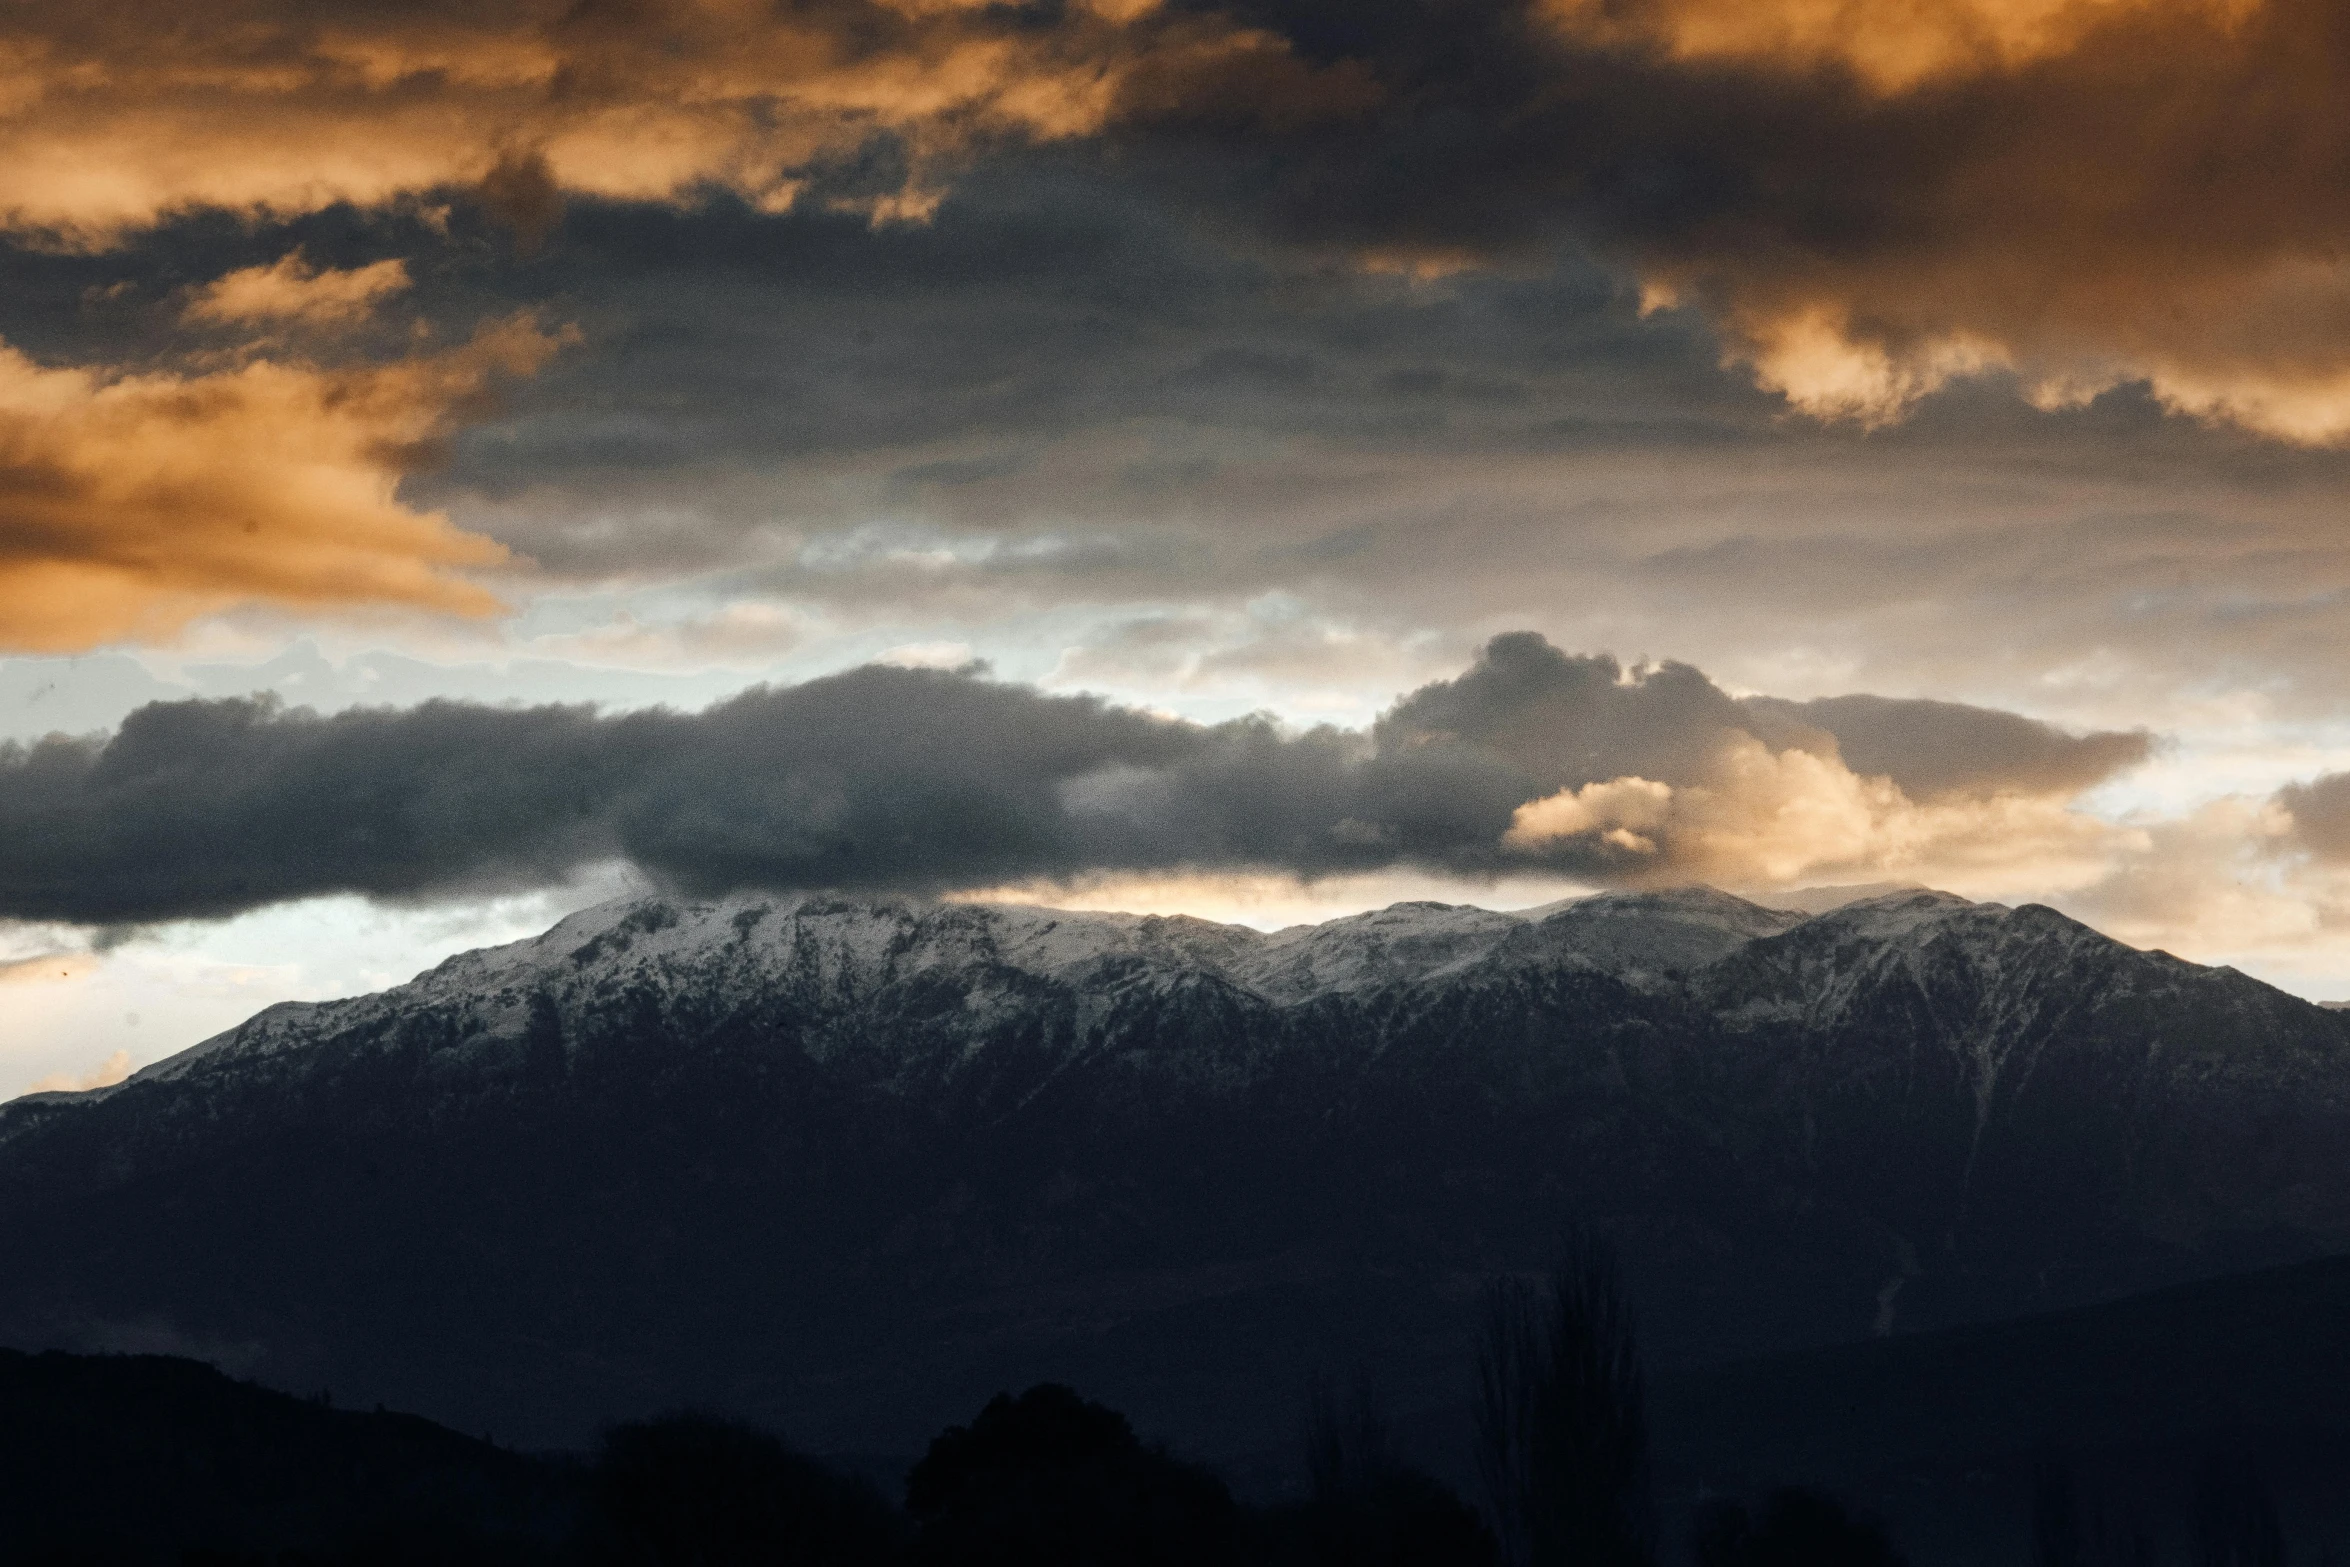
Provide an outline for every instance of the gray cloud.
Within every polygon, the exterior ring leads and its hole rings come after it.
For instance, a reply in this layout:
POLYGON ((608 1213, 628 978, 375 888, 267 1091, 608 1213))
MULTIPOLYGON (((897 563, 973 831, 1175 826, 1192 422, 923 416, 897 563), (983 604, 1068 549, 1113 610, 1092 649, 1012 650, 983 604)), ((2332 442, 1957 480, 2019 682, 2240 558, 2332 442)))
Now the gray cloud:
POLYGON ((1858 775, 1890 778, 1914 801, 2002 791, 2053 796, 2073 795, 2147 758, 2153 739, 2145 732, 2075 734, 2013 713, 1949 702, 1852 695, 1797 702, 1767 697, 1731 698, 1695 667, 1670 661, 1629 677, 1612 658, 1568 656, 1531 633, 1494 638, 1472 671, 1412 694, 1381 719, 1376 730, 1382 751, 1398 751, 1436 739, 1473 745, 1509 759, 1551 790, 1633 775, 1681 787, 1704 781, 1724 740, 1747 734, 1776 750, 1799 749, 1838 757, 1858 775))
POLYGON ((1063 149, 1002 154, 961 174, 929 224, 874 227, 852 212, 759 213, 721 196, 688 210, 575 199, 543 251, 525 260, 463 202, 440 236, 411 212, 334 209, 280 225, 195 215, 98 257, 0 248, 0 335, 40 353, 139 365, 168 345, 189 288, 298 249, 323 268, 405 258, 416 283, 352 349, 397 353, 426 322, 447 333, 533 305, 585 336, 401 492, 527 554, 536 567, 500 584, 512 602, 553 584, 706 575, 701 584, 954 638, 1048 605, 1074 613, 1234 608, 1272 590, 1340 628, 1397 638, 1531 625, 1577 646, 1668 647, 1749 688, 1784 678, 1759 650, 1802 647, 1857 686, 1999 701, 2019 690, 2084 725, 2134 722, 2184 684, 2254 680, 2288 710, 2328 711, 2338 698, 2350 555, 2333 526, 2350 474, 2342 455, 2290 451, 2166 420, 2151 399, 2117 392, 2076 413, 2039 414, 2002 387, 1953 388, 1896 430, 1819 429, 1718 370, 1719 345, 1689 311, 1640 320, 1625 282, 1568 245, 1426 284, 1351 268, 1213 225, 1147 162, 1063 149), (915 541, 914 560, 832 547, 884 522, 915 541), (2118 680, 2067 684, 2040 677, 2089 657, 2118 661, 2118 680))
POLYGON ((1679 786, 1699 781, 1725 737, 1748 728, 1738 705, 1694 667, 1670 661, 1630 678, 1613 657, 1566 655, 1535 634, 1519 633, 1494 638, 1472 669, 1455 680, 1432 683, 1409 695, 1380 720, 1374 731, 1383 754, 1409 754, 1433 745, 1462 748, 1503 759, 1544 792, 1631 775, 1679 786))
POLYGON ((2317 860, 2337 864, 2350 863, 2350 773, 2334 773, 2286 786, 2273 797, 2292 817, 2294 840, 2317 860))
POLYGON ((1941 701, 1850 695, 1797 703, 1759 696, 1740 703, 1767 739, 1781 723, 1795 727, 1791 740, 1807 730, 1831 735, 1844 762, 1858 774, 1890 777, 1914 800, 2004 791, 2069 796, 2149 757, 2154 739, 2144 731, 2076 734, 2008 712, 1941 701))
MULTIPOLYGON (((1314 875, 1412 864, 1479 876, 1517 868, 1650 879, 1681 869, 1671 842, 1638 852, 1589 830, 1531 844, 1509 837, 1520 806, 1630 774, 1675 787, 1714 783, 1723 750, 1773 727, 1775 746, 1831 748, 1774 713, 1769 726, 1686 664, 1627 672, 1612 657, 1567 655, 1530 633, 1495 638, 1468 672, 1405 696, 1369 731, 1284 731, 1263 717, 1205 726, 959 673, 870 666, 784 688, 759 687, 694 715, 659 709, 607 716, 585 706, 494 707, 455 701, 324 715, 256 699, 156 703, 136 710, 113 735, 0 747, 0 917, 99 923, 214 916, 329 892, 402 900, 554 883, 616 857, 691 893, 748 886, 949 889, 1098 872, 1250 868, 1314 875)), ((1973 781, 2048 792, 2091 780, 2090 755, 2127 759, 2110 744, 2060 761, 2038 727, 1950 704, 1886 704, 1846 726, 1881 743, 1913 736, 1944 783, 1962 753, 1973 781)))

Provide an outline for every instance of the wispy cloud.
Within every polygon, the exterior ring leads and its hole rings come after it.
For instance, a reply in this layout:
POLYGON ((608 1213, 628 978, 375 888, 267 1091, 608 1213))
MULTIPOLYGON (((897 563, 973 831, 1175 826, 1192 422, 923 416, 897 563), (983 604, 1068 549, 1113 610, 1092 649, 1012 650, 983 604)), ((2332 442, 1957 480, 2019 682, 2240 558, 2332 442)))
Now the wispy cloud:
POLYGON ((77 978, 96 970, 99 959, 89 951, 71 948, 57 948, 27 955, 0 959, 0 985, 49 983, 77 978))
POLYGON ((238 269, 194 291, 182 319, 199 324, 250 326, 290 322, 316 326, 344 325, 364 319, 386 298, 407 288, 410 282, 406 262, 394 258, 347 270, 313 268, 295 251, 268 265, 238 269))

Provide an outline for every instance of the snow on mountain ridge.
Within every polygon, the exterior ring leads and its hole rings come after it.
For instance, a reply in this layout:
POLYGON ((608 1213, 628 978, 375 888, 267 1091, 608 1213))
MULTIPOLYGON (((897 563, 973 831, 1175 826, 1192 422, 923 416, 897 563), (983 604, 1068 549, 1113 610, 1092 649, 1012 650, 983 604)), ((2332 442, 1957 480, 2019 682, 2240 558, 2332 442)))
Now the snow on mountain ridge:
POLYGON ((1927 966, 1955 962, 1986 980, 1995 979, 2020 911, 1920 889, 1901 889, 1811 916, 1762 906, 1703 886, 1660 891, 1607 893, 1515 913, 1420 901, 1270 933, 1188 917, 811 895, 740 895, 702 903, 655 897, 618 900, 575 913, 535 938, 454 956, 406 984, 369 997, 274 1006, 235 1028, 132 1075, 141 1084, 259 1060, 370 1024, 431 1012, 470 1043, 460 1056, 515 1048, 550 1004, 561 1016, 647 1001, 703 1020, 747 1013, 786 995, 810 1017, 845 1012, 892 985, 956 993, 974 1028, 1024 1007, 1038 982, 1075 993, 1082 1031, 1115 1005, 1206 983, 1279 1009, 1325 997, 1421 987, 1459 979, 1478 969, 1579 968, 1604 972, 1637 989, 1706 992, 1723 1017, 1830 1023, 1895 969, 1925 984, 1927 966))
POLYGON ((470 1037, 491 1042, 523 1038, 542 996, 568 1006, 595 1005, 636 989, 722 1011, 750 1004, 775 985, 796 985, 845 1005, 885 984, 944 974, 969 987, 968 1005, 984 1010, 989 989, 1016 975, 1088 988, 1112 965, 1127 986, 1211 977, 1276 1006, 1302 1005, 1324 995, 1420 984, 1458 974, 1511 948, 1522 958, 1628 972, 1686 969, 1794 918, 1703 887, 1656 893, 1606 894, 1517 913, 1418 901, 1271 933, 1193 918, 991 904, 750 894, 697 903, 652 896, 618 899, 573 913, 537 937, 454 955, 403 985, 366 997, 282 1004, 132 1075, 131 1082, 157 1082, 267 1057, 372 1018, 438 1011, 456 1018, 470 1037))

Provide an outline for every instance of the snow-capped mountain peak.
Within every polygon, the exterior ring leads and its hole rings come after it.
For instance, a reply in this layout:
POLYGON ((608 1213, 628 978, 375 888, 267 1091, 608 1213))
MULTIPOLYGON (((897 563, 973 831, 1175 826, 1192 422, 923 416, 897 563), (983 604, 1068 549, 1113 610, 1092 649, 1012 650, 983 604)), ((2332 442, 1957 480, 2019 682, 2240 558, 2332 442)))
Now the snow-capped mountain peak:
POLYGON ((1692 888, 1603 895, 1515 913, 1421 902, 1274 933, 1192 919, 830 896, 630 900, 580 912, 535 939, 457 957, 381 995, 277 1007, 114 1088, 0 1105, 0 1324, 184 1320, 189 1332, 269 1346, 256 1362, 450 1411, 599 1410, 609 1378, 627 1376, 650 1404, 760 1397, 811 1439, 859 1445, 912 1379, 1037 1380, 1115 1338, 1140 1362, 1210 1369, 1162 1391, 1262 1425, 1298 1324, 1331 1320, 1373 1335, 1399 1377, 1456 1375, 1442 1332, 1464 1279, 1543 1265, 1566 1223, 1603 1226, 1644 1282, 1643 1319, 1673 1354, 1745 1352, 2086 1299, 2228 1263, 2350 1248, 2350 1021, 2238 975, 2124 947, 2055 912, 1898 888, 1809 916, 1692 888), (693 1321, 692 1356, 647 1350, 646 1322, 693 1321))

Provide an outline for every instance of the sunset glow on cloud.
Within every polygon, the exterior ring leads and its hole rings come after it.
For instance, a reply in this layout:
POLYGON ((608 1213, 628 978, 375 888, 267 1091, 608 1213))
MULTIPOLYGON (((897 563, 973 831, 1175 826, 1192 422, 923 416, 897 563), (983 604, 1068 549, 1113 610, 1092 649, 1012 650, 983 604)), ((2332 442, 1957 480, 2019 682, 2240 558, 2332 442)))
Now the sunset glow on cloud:
POLYGON ((2176 17, 2229 29, 2248 20, 2264 0, 1918 0, 1902 4, 1870 4, 1863 0, 1637 0, 1548 0, 1542 14, 1563 36, 1582 44, 1657 49, 1679 62, 1727 61, 1796 73, 1841 68, 1852 72, 1877 93, 1892 95, 1951 78, 2016 71, 2090 47, 2098 34, 2117 26, 2176 17))
POLYGON ((382 299, 409 286, 405 264, 396 258, 347 271, 314 270, 297 254, 289 254, 270 266, 245 268, 218 279, 198 290, 184 314, 187 321, 219 325, 251 325, 281 321, 333 325, 365 318, 382 299))
POLYGON ((1569 48, 1711 79, 1721 94, 1664 135, 1741 125, 1752 132, 1721 166, 1745 187, 1672 223, 1637 217, 1629 243, 1650 285, 1705 309, 1729 331, 1729 353, 1797 406, 1822 417, 1893 419, 1954 378, 1994 369, 2014 373, 2034 401, 2053 407, 2140 380, 2170 409, 2297 443, 2331 443, 2350 431, 2340 389, 2349 342, 2338 253, 2347 213, 2328 173, 2344 152, 2342 125, 2326 108, 2343 84, 2335 12, 2309 0, 1957 0, 1927 5, 1810 4, 1719 5, 1693 0, 1622 7, 1561 4, 1548 15, 1569 48))
POLYGON ((39 366, 18 352, 0 353, 0 642, 18 650, 69 651, 116 641, 167 636, 196 616, 255 599, 291 605, 403 604, 462 616, 492 613, 497 599, 455 573, 504 561, 503 547, 400 504, 393 493, 405 469, 497 375, 527 373, 556 348, 556 339, 520 320, 490 330, 458 349, 342 371, 262 358, 199 374, 119 373, 39 366))
POLYGON ((929 195, 921 165, 992 135, 1056 140, 1100 131, 1128 93, 1165 94, 1235 75, 1308 98, 1318 90, 1277 36, 1206 17, 1176 17, 1147 2, 1071 6, 1048 28, 1010 20, 992 6, 855 0, 796 8, 694 0, 601 9, 552 0, 397 8, 246 0, 185 13, 175 27, 130 4, 71 5, 43 0, 0 21, 0 105, 13 153, 0 177, 0 215, 20 230, 88 246, 194 206, 288 215, 343 201, 366 204, 486 184, 496 196, 498 170, 524 159, 564 192, 618 199, 675 200, 720 187, 762 206, 786 206, 807 188, 817 163, 852 157, 873 134, 902 135, 915 161, 895 188, 848 197, 878 219, 919 216, 929 195))

